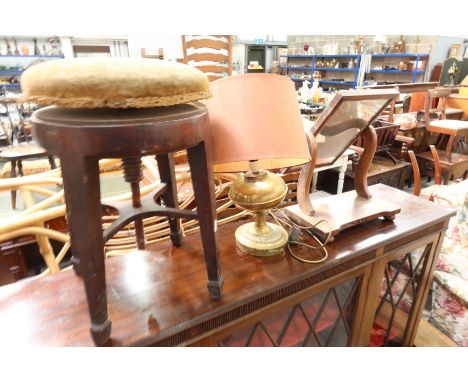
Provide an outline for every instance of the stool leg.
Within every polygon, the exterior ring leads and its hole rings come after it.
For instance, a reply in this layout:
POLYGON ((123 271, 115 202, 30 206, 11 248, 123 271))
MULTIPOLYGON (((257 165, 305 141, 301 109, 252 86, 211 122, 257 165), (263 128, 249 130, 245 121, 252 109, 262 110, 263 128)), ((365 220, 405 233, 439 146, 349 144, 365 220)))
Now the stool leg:
MULTIPOLYGON (((140 193, 139 184, 143 178, 143 172, 141 158, 137 157, 124 157, 122 161, 124 169, 124 175, 125 181, 129 183, 131 187, 132 197, 132 206, 135 208, 141 208, 141 197, 140 193)), ((134 221, 136 240, 138 249, 141 250, 145 249, 145 243, 144 226, 143 221, 141 217, 135 217, 134 221)))
POLYGON ((215 204, 214 185, 212 171, 211 159, 207 154, 204 141, 196 146, 187 149, 189 163, 192 175, 192 183, 193 185, 201 236, 208 275, 208 289, 213 299, 220 299, 222 295, 223 279, 219 265, 219 250, 216 233, 217 225, 215 204))
POLYGON ((52 170, 57 168, 56 163, 53 156, 51 155, 49 155, 48 158, 48 160, 52 170))
POLYGON ((105 273, 102 227, 102 218, 100 197, 99 169, 97 160, 77 157, 73 155, 61 156, 61 164, 65 195, 67 202, 67 212, 71 242, 72 254, 77 257, 84 281, 91 321, 91 331, 94 341, 98 345, 105 345, 110 337, 111 327, 111 322, 108 318, 105 273))
POLYGON ((22 177, 24 174, 23 175, 23 170, 22 161, 20 160, 17 161, 18 171, 18 176, 22 177))
MULTIPOLYGON (((16 160, 13 160, 9 163, 11 164, 10 177, 11 178, 16 178, 16 160)), ((11 196, 12 208, 15 209, 16 209, 16 197, 17 193, 16 189, 11 191, 11 196)))
MULTIPOLYGON (((161 181, 167 185, 167 189, 161 197, 167 207, 178 208, 178 203, 177 188, 175 176, 174 161, 172 154, 158 154, 156 158, 161 181)), ((170 236, 173 245, 178 246, 182 245, 182 235, 180 218, 168 217, 169 221, 170 231, 171 231, 170 236)))

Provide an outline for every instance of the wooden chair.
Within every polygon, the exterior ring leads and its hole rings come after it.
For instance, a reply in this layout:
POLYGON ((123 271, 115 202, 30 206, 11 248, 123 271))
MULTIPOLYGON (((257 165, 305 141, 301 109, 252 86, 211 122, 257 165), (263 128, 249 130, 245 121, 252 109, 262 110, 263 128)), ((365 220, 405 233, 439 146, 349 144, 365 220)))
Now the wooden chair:
POLYGON ((205 35, 182 35, 182 42, 184 58, 184 63, 195 67, 205 73, 211 81, 232 75, 232 37, 229 35, 215 35, 211 36, 205 35))
POLYGON ((0 181, 0 191, 18 191, 22 197, 25 209, 21 211, 17 211, 0 219, 0 242, 8 241, 15 238, 27 236, 34 236, 38 245, 40 254, 43 258, 47 269, 42 275, 50 273, 56 273, 60 270, 59 265, 70 247, 68 234, 50 228, 48 222, 64 216, 65 209, 62 186, 62 180, 58 172, 53 171, 46 174, 33 175, 20 178, 4 179, 0 181), (63 243, 63 247, 56 256, 50 240, 54 240, 63 243), (35 195, 41 195, 46 197, 43 201, 36 202, 37 198, 35 195))
MULTIPOLYGON (((414 141, 413 138, 398 134, 400 125, 383 120, 378 120, 372 124, 376 132, 377 138, 377 146, 375 155, 388 157, 395 164, 406 159, 408 151, 414 141), (397 150, 399 151, 397 153, 391 152, 397 150), (395 148, 399 145, 399 149, 395 148)), ((358 138, 351 147, 356 153, 352 158, 352 174, 354 174, 361 155, 363 151, 362 138, 358 138)))
MULTIPOLYGON (((60 271, 60 265, 70 247, 70 239, 68 233, 51 228, 49 223, 55 219, 65 218, 66 210, 62 185, 61 168, 33 175, 26 176, 19 178, 9 178, 0 180, 0 192, 11 191, 18 192, 22 199, 24 209, 12 211, 11 215, 7 214, 0 219, 0 243, 17 238, 28 236, 34 237, 38 245, 40 254, 43 258, 47 269, 38 276, 42 276, 60 271), (63 243, 62 247, 56 254, 50 240, 63 243), (38 195, 46 198, 38 202, 38 195)), ((120 159, 107 159, 100 161, 100 172, 109 174, 120 168, 120 159)), ((104 203, 131 199, 131 192, 121 192, 103 199, 104 203)), ((153 192, 159 183, 159 178, 155 181, 148 180, 141 190, 142 196, 153 192)), ((157 169, 153 173, 151 162, 146 171, 153 180, 157 175, 157 169)), ((145 157, 142 163, 146 163, 145 157)))
POLYGON ((145 48, 141 48, 141 57, 144 58, 151 58, 155 59, 164 60, 164 52, 163 48, 159 48, 158 50, 158 54, 147 54, 145 48))
MULTIPOLYGON (((447 88, 437 88, 428 91, 426 98, 424 114, 425 130, 422 142, 422 147, 432 144, 436 146, 442 169, 442 173, 444 180, 444 184, 448 184, 449 180, 459 178, 466 178, 468 174, 468 155, 456 153, 454 149, 454 145, 457 139, 468 134, 468 121, 446 119, 446 98, 451 94, 451 90, 447 88), (436 108, 432 108, 434 98, 440 98, 436 108)), ((424 167, 424 173, 431 173, 433 170, 433 154, 429 151, 417 153, 418 162, 424 167)))
POLYGON ((408 155, 410 159, 412 165, 414 181, 414 186, 413 195, 420 196, 433 201, 433 196, 436 191, 445 186, 441 184, 441 167, 439 158, 437 150, 434 145, 430 145, 430 149, 433 156, 434 166, 434 184, 421 190, 421 178, 418 164, 416 156, 412 150, 408 150, 408 155))

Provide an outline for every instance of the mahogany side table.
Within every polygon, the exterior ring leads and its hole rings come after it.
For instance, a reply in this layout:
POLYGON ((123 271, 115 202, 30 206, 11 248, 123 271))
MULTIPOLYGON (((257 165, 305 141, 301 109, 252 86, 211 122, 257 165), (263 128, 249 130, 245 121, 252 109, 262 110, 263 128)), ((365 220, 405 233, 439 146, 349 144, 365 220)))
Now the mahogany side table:
POLYGON ((91 322, 91 332, 96 345, 104 345, 110 339, 111 323, 108 317, 104 256, 103 246, 106 240, 133 221, 135 226, 138 249, 145 249, 143 218, 154 216, 168 216, 173 246, 180 246, 182 241, 180 218, 192 218, 199 220, 203 249, 208 277, 208 290, 213 299, 221 299, 223 280, 219 265, 219 251, 216 233, 216 216, 214 190, 206 129, 207 111, 203 105, 196 103, 168 107, 133 109, 67 109, 55 107, 48 107, 35 112, 31 119, 37 139, 48 152, 60 158, 63 178, 73 257, 72 262, 76 273, 83 276, 91 322), (103 233, 102 229, 99 172, 98 160, 102 158, 123 158, 124 176, 132 191, 132 204, 119 209, 119 218, 103 233), (187 149, 197 210, 179 210, 178 206, 173 157, 171 153, 187 149), (156 154, 161 181, 161 185, 152 197, 140 198, 139 183, 142 179, 141 156, 156 154))
MULTIPOLYGON (((109 287, 109 308, 113 318, 113 331, 109 346, 184 346, 367 346, 372 341, 373 345, 412 346, 428 295, 444 234, 450 218, 456 214, 454 210, 382 184, 369 186, 371 194, 397 204, 402 208, 393 222, 375 220, 345 230, 327 245, 329 256, 325 262, 318 264, 301 263, 288 255, 276 262, 265 262, 251 256, 239 256, 236 252, 234 231, 242 222, 229 223, 219 226, 220 257, 225 271, 225 289, 222 301, 211 300, 205 290, 205 265, 201 255, 203 246, 197 233, 187 235, 182 246, 176 247, 168 240, 150 245, 151 253, 139 252, 109 258, 106 263, 106 274, 109 287)), ((93 346, 88 330, 89 321, 82 281, 68 270, 41 278, 29 278, 0 288, 0 348, 24 346, 93 346)), ((295 249, 302 256, 312 258, 321 254, 304 247, 295 249)))

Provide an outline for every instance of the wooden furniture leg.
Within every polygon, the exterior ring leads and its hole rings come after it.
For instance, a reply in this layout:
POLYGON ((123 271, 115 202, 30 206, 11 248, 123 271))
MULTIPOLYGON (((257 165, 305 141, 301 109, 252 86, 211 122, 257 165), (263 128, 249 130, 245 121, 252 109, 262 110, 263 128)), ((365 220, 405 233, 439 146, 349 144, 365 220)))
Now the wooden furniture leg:
MULTIPOLYGON (((124 177, 126 182, 130 184, 132 196, 132 208, 138 209, 142 207, 141 200, 139 185, 143 178, 142 162, 140 157, 126 157, 122 158, 122 162, 124 169, 124 177)), ((141 250, 145 249, 145 237, 144 232, 143 221, 141 216, 136 216, 134 219, 134 223, 137 246, 138 249, 141 250)), ((121 212, 121 217, 123 214, 121 212)))
POLYGON ((22 177, 24 175, 23 170, 22 161, 20 160, 17 161, 18 171, 18 176, 22 177))
POLYGON ((302 167, 298 181, 297 192, 297 198, 300 209, 305 215, 313 216, 315 212, 311 202, 310 189, 313 178, 317 157, 317 143, 315 137, 308 130, 306 133, 309 149, 311 156, 311 161, 307 163, 302 167))
POLYGON ((341 194, 343 190, 344 183, 345 173, 347 169, 348 164, 348 160, 344 160, 344 161, 343 165, 339 168, 339 174, 337 190, 337 194, 341 194))
POLYGON ((48 156, 49 163, 51 167, 51 169, 56 169, 57 167, 54 157, 51 155, 48 156))
POLYGON ((316 191, 316 187, 318 178, 318 172, 314 172, 313 174, 312 183, 312 189, 311 191, 312 193, 316 191))
POLYGON ((111 330, 111 322, 108 318, 105 273, 103 241, 102 230, 99 173, 98 160, 68 155, 61 155, 61 165, 65 194, 68 199, 67 206, 67 215, 69 224, 72 254, 80 253, 79 264, 83 276, 91 321, 91 333, 96 344, 101 346, 106 344, 109 339, 111 330), (87 240, 81 240, 84 236, 87 240))
MULTIPOLYGON (((161 198, 167 207, 178 208, 177 186, 176 181, 175 174, 174 159, 172 154, 161 154, 156 156, 161 182, 166 184, 166 191, 161 196, 161 198)), ((180 219, 173 216, 169 216, 170 236, 173 245, 178 246, 182 245, 182 233, 180 219)))
MULTIPOLYGON (((10 176, 10 178, 15 178, 16 176, 16 160, 12 160, 11 162, 10 160, 11 165, 10 176)), ((11 191, 11 195, 12 209, 16 209, 16 199, 17 191, 16 189, 11 191)))
POLYGON ((211 158, 207 153, 205 147, 205 141, 195 146, 187 149, 188 158, 192 176, 192 181, 197 208, 197 212, 202 240, 204 254, 207 268, 208 278, 208 289, 210 294, 213 299, 220 299, 222 296, 223 278, 219 266, 219 247, 216 234, 217 228, 216 211, 214 202, 215 198, 214 193, 214 184, 213 180, 211 158))
POLYGON ((368 190, 367 182, 367 178, 370 166, 376 150, 377 144, 377 136, 375 130, 370 124, 369 127, 364 130, 362 134, 362 138, 364 139, 366 148, 360 158, 359 162, 357 166, 354 180, 355 188, 357 195, 363 198, 370 199, 371 195, 368 190))

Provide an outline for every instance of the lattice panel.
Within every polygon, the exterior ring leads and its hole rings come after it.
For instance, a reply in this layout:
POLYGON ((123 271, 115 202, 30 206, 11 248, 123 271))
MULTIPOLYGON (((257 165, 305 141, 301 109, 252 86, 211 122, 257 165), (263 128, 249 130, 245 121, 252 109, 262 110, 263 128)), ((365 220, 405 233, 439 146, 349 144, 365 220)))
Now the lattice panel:
POLYGON ((346 346, 350 340, 352 320, 360 278, 356 278, 334 287, 293 306, 256 323, 252 326, 228 337, 219 342, 219 346, 233 346, 272 347, 311 346, 346 346))
POLYGON ((399 346, 401 342, 418 290, 421 272, 423 268, 425 261, 431 250, 431 243, 422 248, 419 248, 392 261, 387 264, 385 270, 381 290, 381 300, 376 311, 376 317, 371 338, 370 346, 399 346))

